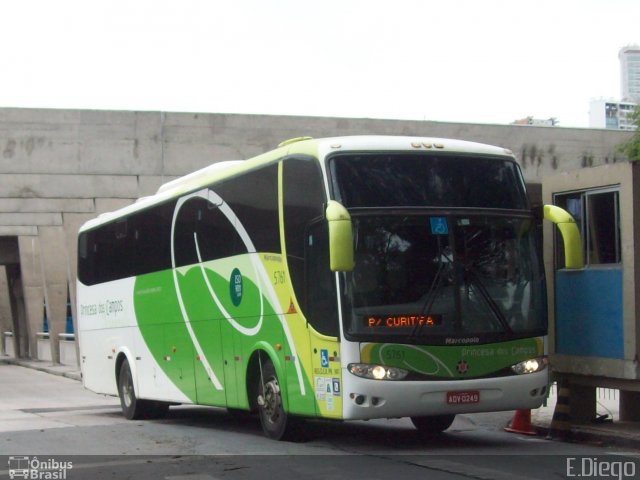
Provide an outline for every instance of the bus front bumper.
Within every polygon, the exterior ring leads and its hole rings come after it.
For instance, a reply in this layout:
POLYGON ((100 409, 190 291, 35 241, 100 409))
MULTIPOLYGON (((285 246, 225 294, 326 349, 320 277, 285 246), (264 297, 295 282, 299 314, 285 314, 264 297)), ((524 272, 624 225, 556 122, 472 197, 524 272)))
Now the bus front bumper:
POLYGON ((548 393, 549 368, 542 371, 529 374, 492 378, 446 381, 382 381, 360 378, 344 370, 344 379, 343 419, 347 420, 420 416, 529 409, 534 409, 541 406, 548 393))

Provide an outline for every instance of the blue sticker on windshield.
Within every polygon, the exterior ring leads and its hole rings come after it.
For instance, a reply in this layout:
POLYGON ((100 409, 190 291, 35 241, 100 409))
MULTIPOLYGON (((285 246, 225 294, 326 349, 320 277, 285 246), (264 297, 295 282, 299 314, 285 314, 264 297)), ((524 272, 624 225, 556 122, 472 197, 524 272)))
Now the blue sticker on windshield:
POLYGON ((436 235, 448 235, 448 226, 446 217, 430 217, 431 234, 436 235))

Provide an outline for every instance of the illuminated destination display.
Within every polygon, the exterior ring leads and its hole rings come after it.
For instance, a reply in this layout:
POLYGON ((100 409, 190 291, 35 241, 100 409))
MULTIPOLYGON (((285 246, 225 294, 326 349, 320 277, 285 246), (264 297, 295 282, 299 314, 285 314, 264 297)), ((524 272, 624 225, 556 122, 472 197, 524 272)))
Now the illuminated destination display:
POLYGON ((442 315, 435 314, 423 315, 414 315, 393 314, 389 315, 369 315, 363 317, 364 325, 368 328, 412 328, 418 326, 427 328, 441 325, 443 320, 442 315))

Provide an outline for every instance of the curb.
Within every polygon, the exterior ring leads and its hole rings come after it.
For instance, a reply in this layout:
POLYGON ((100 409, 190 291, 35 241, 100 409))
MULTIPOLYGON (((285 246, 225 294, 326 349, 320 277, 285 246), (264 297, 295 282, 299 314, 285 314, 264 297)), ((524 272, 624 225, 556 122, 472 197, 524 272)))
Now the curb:
POLYGON ((64 366, 60 364, 59 365, 53 364, 48 364, 45 362, 24 360, 8 357, 0 357, 0 363, 1 363, 19 366, 51 374, 68 378, 77 381, 82 381, 81 371, 63 370, 64 366))
POLYGON ((634 432, 627 434, 620 432, 616 432, 587 425, 571 425, 567 439, 553 438, 549 437, 550 430, 549 426, 533 425, 533 428, 537 431, 539 436, 545 437, 551 441, 560 441, 568 443, 585 444, 591 444, 601 446, 613 446, 627 448, 640 449, 640 425, 633 428, 634 432))

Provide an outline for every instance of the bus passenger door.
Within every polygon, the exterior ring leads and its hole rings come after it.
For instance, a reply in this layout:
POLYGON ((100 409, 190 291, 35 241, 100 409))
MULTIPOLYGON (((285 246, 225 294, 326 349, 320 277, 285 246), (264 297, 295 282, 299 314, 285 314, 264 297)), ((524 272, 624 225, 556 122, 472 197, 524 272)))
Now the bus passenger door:
MULTIPOLYGON (((342 414, 340 364, 338 345, 339 330, 335 276, 329 268, 328 231, 324 208, 327 198, 325 191, 322 171, 316 158, 303 156, 285 159, 280 165, 282 172, 282 212, 288 269, 287 274, 296 301, 292 301, 286 316, 300 347, 306 350, 303 354, 296 351, 298 367, 305 365, 308 387, 304 393, 299 386, 298 372, 294 361, 285 361, 290 398, 298 396, 299 402, 289 407, 296 413, 340 418, 342 414)), ((287 352, 287 356, 293 356, 292 352, 287 352)))
POLYGON ((339 323, 335 274, 329 270, 329 252, 327 222, 321 221, 314 224, 309 228, 306 245, 305 256, 306 264, 305 315, 309 325, 310 344, 313 375, 313 387, 317 408, 317 414, 323 417, 342 418, 342 385, 339 340, 339 323))

